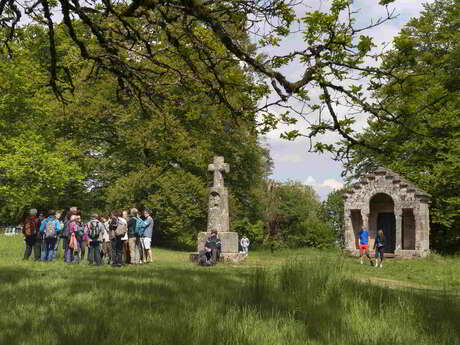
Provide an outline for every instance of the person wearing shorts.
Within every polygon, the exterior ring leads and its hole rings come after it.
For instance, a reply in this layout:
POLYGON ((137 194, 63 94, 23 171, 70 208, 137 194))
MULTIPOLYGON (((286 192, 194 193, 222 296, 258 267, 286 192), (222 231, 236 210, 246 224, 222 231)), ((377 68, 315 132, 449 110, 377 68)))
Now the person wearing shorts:
POLYGON ((378 230, 375 243, 374 244, 376 262, 375 266, 378 267, 382 268, 383 267, 384 253, 384 243, 385 239, 384 235, 383 230, 378 230), (378 261, 380 258, 380 265, 379 265, 378 261))
POLYGON ((151 241, 152 237, 154 221, 150 214, 150 210, 146 209, 145 208, 144 213, 145 220, 144 222, 146 226, 143 235, 141 239, 144 252, 144 262, 147 263, 151 263, 152 261, 151 241))
POLYGON ((373 265, 373 262, 369 254, 368 248, 369 242, 369 231, 362 228, 359 234, 359 238, 360 258, 360 263, 363 264, 363 255, 366 255, 369 260, 371 265, 373 265))

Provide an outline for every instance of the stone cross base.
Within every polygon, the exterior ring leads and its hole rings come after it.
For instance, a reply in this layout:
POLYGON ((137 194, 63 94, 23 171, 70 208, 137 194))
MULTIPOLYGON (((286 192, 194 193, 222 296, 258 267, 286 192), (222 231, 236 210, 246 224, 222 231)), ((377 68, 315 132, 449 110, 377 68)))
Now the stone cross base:
MULTIPOLYGON (((221 252, 219 261, 228 262, 238 262, 244 260, 248 255, 244 253, 239 253, 238 249, 239 249, 238 233, 234 232, 218 232, 218 236, 221 241, 221 252)), ((190 253, 190 261, 197 261, 199 256, 199 252, 203 250, 206 242, 207 238, 211 236, 211 232, 200 232, 198 235, 198 253, 190 253)))
MULTIPOLYGON (((238 233, 234 232, 218 232, 217 236, 221 239, 221 253, 239 253, 238 238, 238 233)), ((211 236, 211 232, 200 232, 198 235, 198 252, 204 250, 204 246, 206 242, 207 238, 211 236)))

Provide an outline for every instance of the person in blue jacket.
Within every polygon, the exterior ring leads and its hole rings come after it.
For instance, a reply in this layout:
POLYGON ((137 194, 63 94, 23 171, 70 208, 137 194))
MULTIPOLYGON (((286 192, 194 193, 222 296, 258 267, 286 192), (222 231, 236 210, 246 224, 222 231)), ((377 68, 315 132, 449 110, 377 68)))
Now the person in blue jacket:
POLYGON ((53 257, 54 249, 57 241, 58 235, 61 229, 60 226, 60 221, 56 219, 56 213, 53 209, 48 212, 48 217, 41 223, 40 228, 40 232, 45 240, 45 261, 52 261, 53 257))

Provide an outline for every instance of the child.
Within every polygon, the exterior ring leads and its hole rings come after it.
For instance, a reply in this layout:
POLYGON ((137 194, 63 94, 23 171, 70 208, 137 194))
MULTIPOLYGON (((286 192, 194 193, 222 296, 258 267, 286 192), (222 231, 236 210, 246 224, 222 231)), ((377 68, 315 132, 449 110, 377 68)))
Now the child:
POLYGON ((376 238, 374 245, 376 262, 376 267, 379 267, 378 261, 380 257, 380 265, 381 269, 383 267, 384 253, 384 239, 385 241, 383 230, 378 230, 376 238))
POLYGON ((365 254, 369 260, 371 265, 372 266, 373 266, 373 262, 369 254, 368 249, 368 245, 369 237, 368 230, 364 230, 362 227, 361 230, 359 234, 360 254, 360 263, 363 264, 363 254, 365 254))

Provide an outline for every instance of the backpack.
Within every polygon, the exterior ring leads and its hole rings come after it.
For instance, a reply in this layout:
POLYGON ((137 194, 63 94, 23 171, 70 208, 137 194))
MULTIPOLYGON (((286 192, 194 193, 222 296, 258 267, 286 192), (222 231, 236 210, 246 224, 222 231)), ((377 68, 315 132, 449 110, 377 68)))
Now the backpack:
POLYGON ((139 217, 135 217, 136 221, 135 230, 135 235, 138 236, 142 237, 145 229, 145 225, 144 221, 140 218, 139 217))
POLYGON ((70 220, 71 219, 67 220, 64 223, 62 234, 63 237, 68 237, 70 236, 69 229, 68 224, 69 226, 70 220))
POLYGON ((115 235, 118 236, 124 236, 126 234, 127 230, 127 226, 123 222, 119 222, 117 218, 116 220, 117 222, 117 228, 115 230, 115 235))
POLYGON ((57 235, 57 230, 56 232, 57 224, 57 220, 46 221, 45 234, 45 238, 55 238, 57 235))
POLYGON ((82 240, 85 234, 84 227, 79 224, 76 224, 76 234, 77 238, 81 240, 81 238, 82 240))
POLYGON ((118 218, 116 217, 112 217, 112 218, 109 224, 109 230, 112 231, 116 231, 116 230, 118 226, 118 218))
POLYGON ((88 233, 89 237, 93 240, 98 240, 101 232, 101 226, 99 222, 100 221, 92 220, 88 225, 88 233))
POLYGON ((24 225, 24 233, 26 237, 34 236, 36 233, 37 232, 36 225, 35 221, 30 218, 27 218, 24 225))

